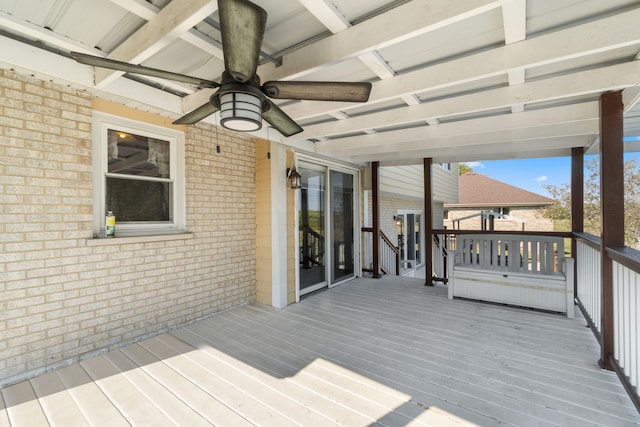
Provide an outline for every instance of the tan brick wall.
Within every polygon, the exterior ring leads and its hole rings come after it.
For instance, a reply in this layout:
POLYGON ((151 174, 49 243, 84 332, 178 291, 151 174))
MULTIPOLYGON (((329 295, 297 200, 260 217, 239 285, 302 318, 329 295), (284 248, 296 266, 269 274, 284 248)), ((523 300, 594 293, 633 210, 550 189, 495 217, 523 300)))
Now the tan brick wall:
MULTIPOLYGON (((386 195, 382 195, 379 202, 380 212, 380 230, 395 244, 397 244, 397 236, 398 232, 397 227, 392 218, 397 215, 398 210, 409 210, 424 211, 424 205, 422 200, 418 200, 399 197, 393 197, 386 195)), ((371 192, 369 192, 369 197, 367 201, 369 214, 368 223, 372 225, 372 203, 371 192)))
MULTIPOLYGON (((532 207, 511 207, 509 215, 517 218, 525 220, 524 227, 525 231, 554 231, 554 225, 552 220, 543 217, 539 212, 538 208, 532 207)), ((445 226, 450 229, 453 228, 453 220, 471 215, 480 213, 482 209, 460 208, 449 208, 449 219, 444 221, 445 226)), ((522 231, 522 222, 505 219, 495 219, 494 226, 496 231, 522 231)), ((467 220, 460 221, 460 229, 467 230, 481 230, 481 217, 478 216, 467 220)), ((458 229, 457 222, 454 228, 458 229)), ((492 210, 488 208, 484 210, 492 210)))
POLYGON ((160 238, 114 239, 108 242, 92 240, 91 99, 82 92, 7 71, 0 71, 0 385, 17 381, 28 376, 164 330, 188 323, 210 314, 255 300, 255 233, 256 229, 255 190, 255 142, 250 138, 224 132, 208 125, 190 126, 185 134, 186 222, 191 235, 186 239, 160 238))

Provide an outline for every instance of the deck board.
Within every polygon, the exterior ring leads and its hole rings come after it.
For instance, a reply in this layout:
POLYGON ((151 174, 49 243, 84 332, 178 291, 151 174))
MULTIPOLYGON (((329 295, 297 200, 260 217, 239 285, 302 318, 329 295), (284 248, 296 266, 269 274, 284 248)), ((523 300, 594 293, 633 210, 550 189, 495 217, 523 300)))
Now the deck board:
POLYGON ((237 385, 227 381, 224 376, 217 375, 195 361, 189 354, 193 351, 193 347, 177 340, 169 335, 164 335, 145 341, 141 344, 148 350, 165 361, 168 365, 215 398, 244 418, 253 423, 276 427, 283 427, 295 425, 275 409, 267 406, 253 399, 237 385))
POLYGON ((117 375, 120 373, 110 361, 107 355, 101 356, 89 359, 81 363, 85 370, 106 396, 127 419, 131 425, 165 425, 169 423, 168 418, 154 405, 123 375, 117 375))
MULTIPOLYGON (((260 398, 273 401, 275 395, 279 400, 270 404, 276 404, 281 407, 287 407, 291 409, 286 413, 295 422, 303 423, 307 425, 325 425, 329 422, 352 423, 364 421, 361 417, 356 420, 351 412, 340 408, 336 409, 326 397, 296 383, 289 381, 285 382, 273 375, 274 371, 271 367, 267 373, 260 369, 251 368, 230 354, 211 348, 205 348, 204 352, 210 357, 219 363, 237 371, 252 381, 246 387, 253 393, 267 386, 266 395, 260 398)), ((189 342, 203 342, 201 335, 183 333, 176 336, 189 342)))
MULTIPOLYGON (((326 359, 382 382, 392 381, 411 386, 415 390, 428 390, 432 398, 425 402, 418 399, 417 404, 427 407, 433 405, 433 398, 457 404, 479 414, 500 411, 502 419, 515 425, 523 425, 545 422, 520 410, 516 407, 525 403, 500 394, 487 387, 479 387, 463 378, 457 378, 444 375, 438 370, 427 370, 420 363, 412 364, 401 361, 401 354, 395 352, 391 355, 381 346, 368 346, 349 333, 345 341, 341 341, 333 334, 324 330, 312 330, 301 325, 305 337, 299 337, 299 342, 311 350, 314 356, 326 359)), ((279 322, 271 323, 272 315, 269 319, 261 317, 256 320, 256 325, 260 324, 274 326, 279 322)), ((524 409, 532 413, 531 405, 524 405, 524 409)), ((269 335, 270 340, 275 339, 275 335, 269 335)), ((263 345, 267 344, 266 339, 263 345)))
POLYGON ((0 394, 0 427, 10 427, 10 422, 8 417, 8 413, 4 402, 4 399, 1 392, 0 394))
POLYGON ((240 307, 190 325, 3 389, 0 395, 0 427, 32 425, 98 425, 109 419, 109 425, 169 425, 362 426, 493 425, 542 426, 639 425, 640 417, 614 374, 598 369, 599 348, 584 319, 458 299, 448 301, 445 287, 426 288, 418 278, 385 278, 380 280, 359 279, 305 298, 302 302, 280 310, 259 304, 240 307))
POLYGON ((11 425, 30 427, 37 427, 49 424, 47 419, 37 398, 30 382, 23 382, 11 386, 2 390, 2 392, 7 410, 9 420, 11 425))
POLYGON ((47 374, 39 376, 30 381, 48 420, 56 420, 56 423, 61 426, 88 426, 89 422, 85 417, 70 393, 60 379, 57 372, 51 372, 47 374))
POLYGON ((185 404, 212 425, 221 425, 226 421, 231 422, 237 426, 252 426, 250 423, 195 384, 149 352, 138 343, 124 348, 122 352, 138 365, 141 369, 174 395, 179 404, 185 404))
MULTIPOLYGON (((99 425, 108 419, 110 426, 129 426, 130 424, 123 415, 94 382, 80 364, 76 364, 61 369, 56 372, 87 420, 92 425, 99 425)), ((53 420, 52 424, 57 424, 57 420, 53 420)))
POLYGON ((117 370, 115 374, 126 378, 142 395, 147 402, 153 405, 169 420, 176 425, 183 424, 187 424, 194 427, 201 426, 209 426, 213 425, 186 404, 180 400, 169 390, 163 387, 158 387, 158 382, 145 372, 136 364, 123 353, 119 351, 115 351, 105 355, 108 360, 117 370))

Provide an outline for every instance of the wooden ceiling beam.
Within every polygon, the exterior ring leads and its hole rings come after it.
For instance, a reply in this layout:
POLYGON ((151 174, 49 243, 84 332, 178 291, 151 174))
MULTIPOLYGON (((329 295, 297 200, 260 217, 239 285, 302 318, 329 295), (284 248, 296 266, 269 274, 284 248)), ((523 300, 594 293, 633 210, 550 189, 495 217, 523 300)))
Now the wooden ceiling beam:
POLYGON ((567 75, 500 88, 403 107, 350 118, 343 120, 307 126, 304 131, 295 136, 300 139, 308 139, 318 137, 345 134, 374 128, 378 129, 423 121, 429 118, 438 118, 458 116, 506 108, 520 102, 531 104, 590 94, 597 94, 610 90, 615 90, 635 86, 640 79, 640 60, 586 71, 579 74, 567 75))
POLYGON ((148 21, 155 17, 160 10, 160 9, 151 3, 145 0, 109 0, 114 4, 129 12, 134 14, 139 17, 147 21, 148 21))
MULTIPOLYGON (((635 9, 630 11, 573 27, 453 60, 396 76, 389 79, 374 82, 369 104, 384 102, 401 96, 447 88, 467 82, 476 81, 504 74, 513 69, 523 69, 550 64, 633 45, 640 45, 640 9, 635 9)), ((289 115, 296 120, 317 116, 334 111, 360 108, 360 104, 339 102, 328 103, 305 101, 286 106, 282 109, 289 115)))
POLYGON ((467 0, 463 2, 453 2, 449 0, 414 0, 387 12, 304 47, 284 56, 282 66, 277 67, 273 64, 265 64, 260 67, 258 73, 264 81, 271 80, 294 79, 331 64, 355 57, 374 50, 387 47, 500 7, 502 1, 488 0, 467 0))
MULTIPOLYGON (((217 9, 217 2, 209 0, 173 0, 142 27, 110 53, 107 57, 112 59, 139 64, 144 61, 182 35, 217 9)), ((124 73, 116 71, 105 69, 96 69, 96 84, 102 88, 124 73)))
MULTIPOLYGON (((181 39, 218 58, 223 59, 223 51, 220 43, 208 37, 204 34, 192 28, 180 36, 181 39)), ((109 0, 113 3, 147 21, 151 20, 159 13, 161 9, 150 3, 145 0, 109 0)))
POLYGON ((528 111, 517 114, 502 114, 494 116, 447 123, 441 123, 437 126, 424 126, 415 128, 378 133, 316 142, 314 145, 317 152, 326 153, 332 152, 338 154, 352 150, 367 150, 382 146, 388 146, 432 140, 463 137, 467 135, 472 139, 477 135, 488 134, 518 130, 526 131, 535 136, 535 130, 543 126, 560 126, 577 122, 593 121, 599 119, 599 110, 597 101, 593 101, 566 106, 528 111))
MULTIPOLYGON (((526 38, 526 0, 503 0, 502 10, 505 39, 505 44, 510 44, 522 41, 526 38)), ((521 84, 525 82, 525 68, 508 69, 509 85, 521 84)), ((524 103, 519 103, 511 106, 512 113, 524 112, 524 103)))
POLYGON ((526 0, 503 0, 502 7, 502 12, 505 37, 505 44, 510 44, 524 40, 526 37, 526 0))
MULTIPOLYGON (((500 7, 502 1, 480 0, 453 2, 449 0, 415 0, 374 18, 344 29, 334 35, 310 44, 283 57, 283 65, 278 67, 269 63, 261 65, 257 71, 263 81, 274 80, 288 80, 303 76, 323 67, 348 59, 362 56, 362 61, 375 61, 369 53, 386 46, 393 45, 500 7)), ((286 107, 287 114, 296 119, 331 113, 354 107, 354 103, 333 102, 329 103, 317 103, 300 102, 286 107), (301 113, 296 112, 297 105, 303 109, 301 113), (305 110, 311 106, 310 111, 305 110)), ((327 17, 329 13, 340 13, 325 4, 315 4, 316 0, 311 1, 303 0, 302 4, 329 28, 329 26, 339 29, 340 25, 331 24, 335 19, 327 17)), ((184 110, 190 110, 207 102, 213 91, 209 90, 202 90, 183 98, 184 110)), ((385 81, 402 83, 404 79, 399 76, 383 61, 379 62, 375 68, 368 64, 379 77, 385 81)), ((425 81, 417 82, 403 94, 411 94, 421 91, 413 86, 424 87, 425 81)), ((375 88, 369 102, 379 102, 385 99, 375 99, 375 88)), ((387 99, 397 96, 386 94, 387 99)), ((394 83, 387 85, 392 88, 394 83)))
POLYGON ((448 163, 470 161, 528 158, 567 156, 571 154, 571 148, 585 146, 592 140, 587 136, 571 136, 563 138, 556 137, 521 141, 513 141, 467 147, 463 150, 454 146, 443 148, 426 148, 418 150, 388 153, 383 156, 376 154, 364 154, 353 156, 348 160, 358 163, 367 163, 373 161, 379 161, 385 166, 393 164, 417 164, 422 158, 429 157, 433 158, 435 163, 448 163))
POLYGON ((533 128, 499 130, 492 132, 464 135, 458 135, 450 137, 432 138, 406 142, 396 142, 392 140, 386 145, 369 146, 365 149, 359 148, 352 148, 345 144, 345 148, 327 153, 318 150, 323 154, 329 154, 340 157, 359 156, 366 152, 366 156, 384 158, 389 154, 406 151, 410 152, 424 150, 446 149, 450 147, 456 147, 465 151, 482 145, 534 141, 551 138, 563 138, 575 136, 594 135, 598 132, 599 119, 595 118, 590 120, 568 123, 544 125, 533 128))
POLYGON ((300 3, 311 13, 326 27, 334 34, 342 31, 350 27, 350 23, 343 14, 339 12, 335 5, 328 0, 299 0, 300 3))
POLYGON ((28 22, 6 13, 0 10, 0 28, 7 30, 13 31, 27 38, 31 38, 34 40, 39 40, 45 44, 53 46, 61 50, 74 51, 92 55, 103 56, 103 52, 98 49, 64 36, 38 25, 28 22))

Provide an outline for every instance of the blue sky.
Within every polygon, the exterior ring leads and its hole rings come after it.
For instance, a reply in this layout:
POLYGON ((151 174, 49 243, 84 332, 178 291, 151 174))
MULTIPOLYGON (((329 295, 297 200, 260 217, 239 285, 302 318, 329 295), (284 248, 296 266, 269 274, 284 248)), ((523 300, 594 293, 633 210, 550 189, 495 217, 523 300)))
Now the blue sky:
POLYGON ((549 193, 544 189, 544 185, 559 185, 570 182, 571 170, 571 161, 570 157, 563 157, 559 158, 528 159, 516 160, 508 160, 473 162, 466 162, 475 172, 535 193, 549 197, 549 193))
MULTIPOLYGON (((551 197, 544 187, 546 185, 560 185, 564 183, 570 184, 571 170, 571 161, 570 157, 562 157, 560 158, 550 158, 534 159, 487 161, 479 162, 465 162, 477 173, 483 174, 489 177, 544 196, 551 197)), ((625 158, 635 157, 640 163, 640 153, 626 153, 625 158)), ((591 157, 586 156, 585 162, 591 157)))

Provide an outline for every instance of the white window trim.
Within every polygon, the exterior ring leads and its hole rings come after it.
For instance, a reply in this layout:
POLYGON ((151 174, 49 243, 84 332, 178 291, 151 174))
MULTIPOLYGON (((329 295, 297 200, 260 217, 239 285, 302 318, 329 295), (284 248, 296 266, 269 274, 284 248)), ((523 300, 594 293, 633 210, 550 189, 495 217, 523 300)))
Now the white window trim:
MULTIPOLYGON (((361 238, 360 195, 360 183, 361 178, 360 169, 348 163, 338 160, 325 158, 300 152, 296 152, 297 162, 307 168, 325 172, 325 185, 330 183, 330 175, 331 171, 335 171, 353 175, 354 192, 353 196, 354 222, 354 275, 334 282, 331 279, 332 274, 329 261, 325 263, 327 268, 325 276, 327 280, 324 285, 318 287, 318 289, 324 287, 332 288, 341 284, 362 276, 361 251, 357 248, 361 248, 361 238)), ((325 214, 325 226, 326 234, 325 238, 329 241, 333 239, 332 232, 330 225, 330 214, 325 214)), ((325 207, 331 207, 331 192, 329 186, 327 185, 325 189, 325 207)), ((327 261, 333 258, 331 245, 327 245, 325 254, 327 261)), ((296 296, 298 303, 300 296, 300 288, 299 277, 296 275, 296 296)), ((296 270, 299 263, 299 251, 296 250, 295 260, 296 270)), ((295 215, 296 220, 295 229, 298 230, 298 215, 295 215)), ((313 287, 309 288, 308 292, 312 291, 313 287)), ((295 245, 299 245, 298 241, 295 245)))
POLYGON ((444 170, 450 172, 452 172, 452 164, 450 163, 439 163, 440 167, 444 170))
POLYGON ((105 234, 106 200, 107 153, 107 132, 110 128, 169 141, 171 158, 170 163, 170 174, 173 185, 173 220, 169 223, 161 223, 119 224, 116 212, 116 237, 155 235, 185 233, 185 201, 184 154, 184 133, 179 131, 100 112, 93 112, 92 124, 93 150, 93 182, 94 186, 93 197, 93 225, 94 237, 102 238, 105 234))

